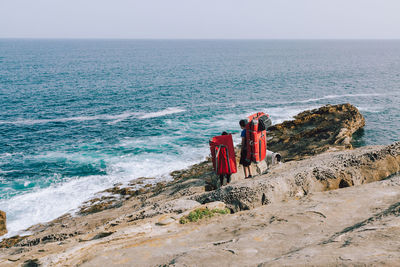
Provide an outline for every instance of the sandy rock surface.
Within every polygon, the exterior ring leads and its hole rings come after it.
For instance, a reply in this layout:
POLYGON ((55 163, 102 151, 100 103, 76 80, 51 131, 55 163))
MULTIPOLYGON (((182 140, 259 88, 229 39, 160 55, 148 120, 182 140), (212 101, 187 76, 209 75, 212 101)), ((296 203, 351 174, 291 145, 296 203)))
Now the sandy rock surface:
POLYGON ((2 255, 0 263, 5 266, 14 266, 16 258, 30 253, 30 259, 47 266, 193 266, 297 266, 312 265, 316 266, 381 265, 395 266, 400 260, 399 248, 400 244, 400 176, 395 176, 387 180, 330 191, 320 192, 306 196, 298 200, 293 199, 229 215, 216 216, 199 222, 182 225, 176 222, 166 225, 158 225, 155 220, 144 220, 139 223, 123 227, 99 236, 94 235, 90 238, 72 241, 68 244, 52 244, 42 245, 29 252, 21 248, 15 249, 13 255, 2 255), (52 250, 57 251, 52 254, 48 253, 52 250))

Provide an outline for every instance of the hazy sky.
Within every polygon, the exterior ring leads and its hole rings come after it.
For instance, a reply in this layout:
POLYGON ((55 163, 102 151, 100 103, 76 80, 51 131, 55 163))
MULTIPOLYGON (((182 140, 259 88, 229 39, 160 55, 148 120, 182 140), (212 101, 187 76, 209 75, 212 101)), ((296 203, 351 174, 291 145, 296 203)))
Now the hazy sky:
POLYGON ((35 38, 222 38, 248 39, 319 38, 381 38, 400 39, 400 0, 235 0, 72 0, 0 0, 0 38, 14 37, 35 38))

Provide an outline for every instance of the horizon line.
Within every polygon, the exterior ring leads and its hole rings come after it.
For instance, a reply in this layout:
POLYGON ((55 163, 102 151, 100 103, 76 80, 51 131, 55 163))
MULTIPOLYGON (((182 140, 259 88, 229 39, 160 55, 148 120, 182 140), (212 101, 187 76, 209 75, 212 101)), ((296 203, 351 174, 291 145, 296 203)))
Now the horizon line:
POLYGON ((353 41, 360 40, 360 41, 364 40, 368 41, 391 40, 395 41, 400 39, 400 38, 135 38, 97 37, 0 37, 0 40, 9 39, 16 39, 23 40, 21 39, 30 40, 189 40, 187 41, 194 40, 216 40, 249 41, 253 40, 254 41, 277 41, 286 40, 309 41, 307 40, 313 41, 313 40, 317 41, 322 40, 320 41, 329 40, 345 40, 343 41, 349 40, 353 41))

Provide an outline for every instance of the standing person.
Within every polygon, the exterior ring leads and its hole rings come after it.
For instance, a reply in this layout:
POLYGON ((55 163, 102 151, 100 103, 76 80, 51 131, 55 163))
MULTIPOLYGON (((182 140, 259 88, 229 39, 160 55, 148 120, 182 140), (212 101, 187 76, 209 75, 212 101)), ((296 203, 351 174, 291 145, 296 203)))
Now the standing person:
POLYGON ((243 165, 244 172, 245 178, 252 178, 251 170, 250 167, 251 161, 247 159, 247 151, 246 132, 246 128, 245 128, 247 123, 245 119, 239 121, 239 124, 242 130, 241 135, 242 140, 241 147, 241 151, 240 164, 243 165))
MULTIPOLYGON (((224 183, 224 177, 226 177, 227 184, 230 183, 231 179, 231 174, 221 174, 220 177, 220 185, 222 186, 224 185, 223 181, 224 183)), ((224 131, 220 134, 223 135, 227 135, 229 134, 225 131, 224 131)))

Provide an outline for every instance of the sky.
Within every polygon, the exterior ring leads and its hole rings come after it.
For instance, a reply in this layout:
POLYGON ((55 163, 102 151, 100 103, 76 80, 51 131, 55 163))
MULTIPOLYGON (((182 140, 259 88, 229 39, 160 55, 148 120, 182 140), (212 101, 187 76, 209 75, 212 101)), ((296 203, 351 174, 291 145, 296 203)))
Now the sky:
POLYGON ((234 0, 44 0, 0 0, 0 38, 102 38, 137 39, 400 39, 400 0, 234 0))

